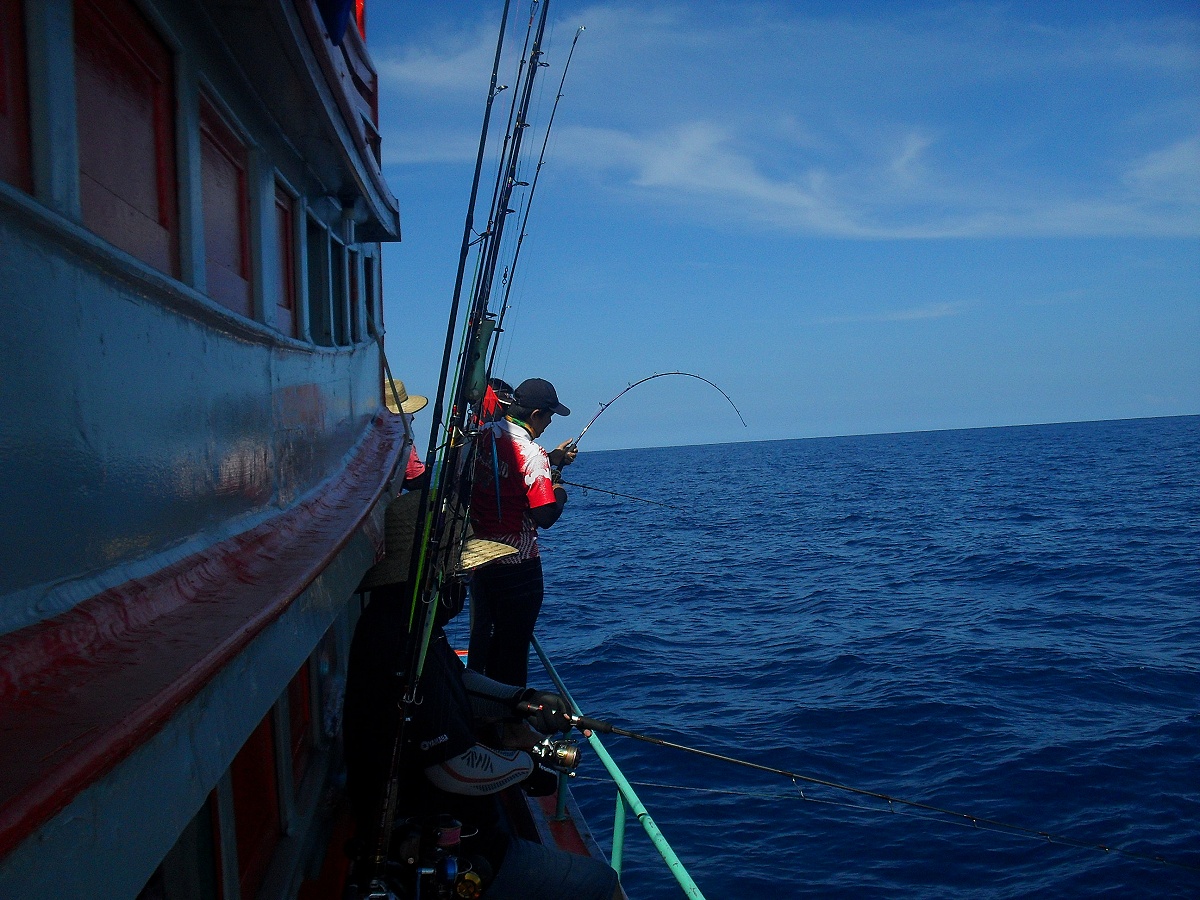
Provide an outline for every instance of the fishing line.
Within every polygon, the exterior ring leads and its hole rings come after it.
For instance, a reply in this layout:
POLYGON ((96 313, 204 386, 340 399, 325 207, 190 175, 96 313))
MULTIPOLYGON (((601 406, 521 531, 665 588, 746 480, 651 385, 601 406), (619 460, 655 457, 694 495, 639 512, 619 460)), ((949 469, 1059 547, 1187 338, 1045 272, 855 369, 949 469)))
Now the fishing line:
POLYGON ((569 716, 576 728, 627 737, 654 745, 678 750, 751 769, 785 777, 792 781, 803 800, 877 812, 885 812, 933 822, 957 825, 978 830, 1029 838, 1079 849, 1103 852, 1142 862, 1150 862, 1192 871, 1200 871, 1200 866, 1169 860, 1163 857, 1129 850, 1107 844, 1090 842, 1051 832, 952 810, 924 802, 905 799, 880 792, 844 784, 775 767, 763 765, 633 732, 583 715, 569 716), (888 810, 806 796, 800 782, 882 801, 888 805, 888 810), (895 806, 904 806, 907 810, 896 810, 895 806))
MULTIPOLYGON (((655 782, 627 780, 631 786, 636 787, 737 797, 769 801, 797 799, 810 804, 828 806, 859 812, 893 815, 925 822, 1027 838, 1034 835, 980 825, 974 822, 946 819, 890 807, 884 808, 845 801, 810 796, 801 791, 797 794, 765 794, 760 792, 710 788, 655 782)), ((1078 849, 1089 849, 1112 853, 1141 862, 1148 862, 1196 871, 1197 867, 1168 860, 1161 857, 1066 839, 1039 831, 1035 837, 1046 842, 1078 849)), ((610 780, 601 777, 575 774, 577 779, 606 785, 610 780)))
POLYGON ((601 487, 594 487, 591 485, 582 485, 575 481, 569 481, 564 478, 558 480, 563 483, 562 484, 580 488, 584 493, 591 491, 608 494, 612 497, 619 497, 628 500, 637 500, 638 503, 652 503, 656 506, 666 506, 667 509, 675 509, 686 512, 683 506, 674 506, 669 503, 662 503, 661 500, 649 500, 643 497, 634 497, 634 494, 628 493, 619 493, 616 491, 608 491, 601 487))

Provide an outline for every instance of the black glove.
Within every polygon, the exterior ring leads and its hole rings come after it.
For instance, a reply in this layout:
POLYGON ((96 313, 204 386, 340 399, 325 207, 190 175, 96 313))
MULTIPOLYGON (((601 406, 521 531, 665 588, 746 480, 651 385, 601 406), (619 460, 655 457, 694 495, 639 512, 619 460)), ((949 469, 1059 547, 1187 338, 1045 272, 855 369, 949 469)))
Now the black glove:
POLYGON ((559 782, 558 774, 540 764, 535 762, 534 771, 521 784, 524 791, 530 796, 537 797, 553 795, 557 791, 559 782))
POLYGON ((563 697, 553 693, 537 691, 536 689, 527 689, 518 696, 518 702, 541 708, 533 711, 521 711, 533 729, 547 735, 557 732, 567 732, 573 725, 568 717, 573 713, 569 702, 563 697))

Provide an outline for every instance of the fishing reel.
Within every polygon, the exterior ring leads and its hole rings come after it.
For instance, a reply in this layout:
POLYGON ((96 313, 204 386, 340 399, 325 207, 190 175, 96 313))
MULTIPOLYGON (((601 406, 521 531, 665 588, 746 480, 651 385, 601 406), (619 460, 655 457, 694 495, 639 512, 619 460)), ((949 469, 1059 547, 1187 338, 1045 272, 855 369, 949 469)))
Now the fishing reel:
POLYGON ((529 752, 539 763, 546 767, 562 773, 572 773, 578 766, 581 756, 581 751, 576 741, 569 739, 554 740, 546 738, 532 748, 529 752))

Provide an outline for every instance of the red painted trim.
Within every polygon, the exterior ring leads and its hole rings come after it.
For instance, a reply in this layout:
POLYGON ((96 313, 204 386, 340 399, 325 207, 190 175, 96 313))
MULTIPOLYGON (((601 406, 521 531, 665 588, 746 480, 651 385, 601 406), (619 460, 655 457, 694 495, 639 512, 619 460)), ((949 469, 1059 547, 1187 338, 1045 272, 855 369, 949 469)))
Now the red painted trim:
POLYGON ((313 582, 363 526, 395 468, 404 439, 401 417, 377 416, 349 464, 316 495, 254 528, 154 573, 95 596, 55 619, 0 637, 0 854, 4 855, 147 740, 286 609, 313 582))
POLYGON ((301 784, 306 773, 311 754, 312 734, 312 686, 309 671, 309 662, 306 660, 288 685, 288 702, 292 761, 293 781, 296 788, 301 784))
POLYGON ((276 325, 279 331, 290 337, 298 337, 296 314, 296 293, 293 201, 283 188, 277 184, 275 191, 275 204, 280 267, 280 293, 277 300, 276 325))
POLYGON ((0 178, 27 192, 32 190, 30 141, 24 27, 21 0, 0 0, 0 178))
POLYGON ((81 203, 84 224, 109 242, 170 275, 179 274, 175 172, 173 59, 170 50, 138 9, 127 0, 74 0, 81 203))
POLYGON ((579 830, 574 820, 569 817, 560 821, 555 818, 557 810, 557 794, 535 798, 542 811, 549 831, 559 849, 579 855, 590 856, 590 851, 579 830))
POLYGON ((230 765, 240 888, 241 897, 257 897, 275 848, 282 836, 279 807, 279 797, 275 753, 276 740, 271 714, 267 713, 230 765))
POLYGON ((202 96, 200 100, 200 117, 202 197, 205 234, 206 269, 209 295, 224 306, 248 318, 253 315, 250 275, 248 176, 248 159, 246 148, 212 103, 202 96))

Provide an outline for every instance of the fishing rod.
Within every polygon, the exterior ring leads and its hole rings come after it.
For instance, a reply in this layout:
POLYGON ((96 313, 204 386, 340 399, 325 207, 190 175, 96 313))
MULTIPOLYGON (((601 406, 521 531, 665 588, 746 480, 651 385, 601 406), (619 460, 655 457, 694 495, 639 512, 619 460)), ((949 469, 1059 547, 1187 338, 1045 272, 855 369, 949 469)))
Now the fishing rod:
POLYGON ((579 488, 586 492, 591 491, 609 495, 616 497, 664 507, 676 510, 684 511, 683 507, 678 506, 627 494, 569 481, 560 478, 559 480, 562 484, 579 488))
MULTIPOLYGON (((585 27, 580 25, 574 35, 561 76, 559 86, 546 127, 541 149, 528 195, 525 199, 523 216, 512 261, 507 274, 505 290, 496 326, 496 331, 501 331, 509 305, 509 298, 515 278, 515 273, 522 246, 527 233, 527 226, 533 199, 536 192, 541 170, 544 164, 550 134, 553 127, 559 103, 564 95, 563 89, 577 43, 585 27)), ((488 367, 490 371, 495 359, 499 343, 492 347, 492 356, 488 367)), ((520 181, 516 185, 525 186, 520 181)))
POLYGON ((480 316, 486 313, 497 267, 506 223, 509 215, 515 212, 510 206, 512 192, 517 183, 517 171, 525 131, 529 126, 529 108, 537 72, 545 64, 540 61, 544 53, 542 48, 549 6, 548 0, 542 0, 541 10, 524 80, 520 88, 515 122, 511 130, 511 140, 506 138, 507 156, 502 158, 499 189, 496 194, 485 247, 480 245, 483 256, 482 275, 476 287, 475 306, 480 316))
POLYGON ((441 595, 453 570, 465 528, 469 498, 464 497, 463 474, 473 458, 474 444, 464 440, 472 369, 491 336, 487 310, 505 217, 513 186, 535 73, 543 65, 540 61, 549 3, 544 0, 520 97, 517 125, 510 143, 506 138, 508 160, 501 159, 502 182, 493 193, 492 216, 485 234, 474 240, 474 220, 495 98, 507 87, 498 84, 511 0, 505 0, 497 41, 465 222, 426 456, 426 467, 431 473, 422 488, 417 513, 418 531, 408 575, 413 591, 402 661, 400 713, 392 745, 385 791, 380 803, 376 841, 365 858, 364 897, 379 898, 390 896, 385 875, 399 797, 399 776, 406 729, 417 696, 441 595), (480 243, 479 258, 451 388, 450 370, 468 258, 475 243, 480 243), (447 387, 451 400, 447 409, 447 387), (445 429, 446 440, 438 440, 445 429))
MULTIPOLYGON (((434 504, 441 496, 447 466, 442 466, 436 487, 431 476, 422 487, 417 512, 417 523, 424 522, 418 551, 412 554, 409 576, 413 589, 408 628, 403 654, 405 664, 401 694, 401 712, 392 744, 385 791, 380 804, 375 844, 367 855, 363 883, 367 897, 388 896, 384 877, 399 798, 399 777, 405 732, 411 706, 415 701, 436 610, 436 597, 431 596, 434 585, 431 570, 438 566, 426 566, 432 535, 444 526, 444 509, 438 510, 435 523, 434 504), (418 610, 423 610, 424 621, 417 623, 418 610)), ((432 411, 429 442, 426 455, 426 469, 434 473, 439 452, 448 453, 438 439, 443 419, 444 405, 457 320, 462 301, 462 290, 474 229, 474 211, 477 200, 494 100, 503 88, 498 86, 499 68, 503 52, 510 1, 505 0, 497 40, 459 258, 436 397, 432 411)))
POLYGON ((451 444, 464 437, 469 405, 476 404, 483 398, 490 369, 488 350, 498 329, 497 317, 489 309, 503 246, 506 221, 516 211, 511 208, 513 190, 518 185, 517 172, 521 158, 524 134, 529 125, 529 108, 538 71, 548 64, 541 61, 549 7, 548 0, 533 0, 519 72, 500 159, 487 229, 479 237, 476 270, 472 288, 471 312, 465 323, 459 358, 460 380, 455 386, 452 416, 455 422, 448 435, 451 444), (529 49, 528 59, 523 55, 529 49))
MULTIPOLYGON (((1080 849, 1104 852, 1143 862, 1149 862, 1200 872, 1200 867, 1101 843, 1094 843, 1047 831, 956 811, 919 801, 910 800, 776 767, 764 765, 634 732, 586 715, 562 713, 563 717, 587 736, 592 732, 616 735, 750 769, 788 778, 798 788, 802 799, 808 800, 800 786, 801 782, 874 799, 887 803, 890 811, 895 812, 894 806, 907 807, 930 815, 923 817, 932 822, 936 815, 955 824, 970 826, 975 829, 1035 839, 1080 849)), ((544 708, 527 703, 517 705, 522 711, 539 712, 544 708)))
POLYGON ((719 392, 729 403, 734 410, 744 427, 748 427, 736 405, 726 392, 713 382, 697 374, 683 371, 672 371, 653 374, 628 385, 609 401, 600 404, 600 408, 586 424, 578 436, 569 443, 569 447, 577 447, 579 443, 598 418, 622 396, 642 384, 658 378, 670 376, 683 376, 697 379, 709 385, 719 392))

